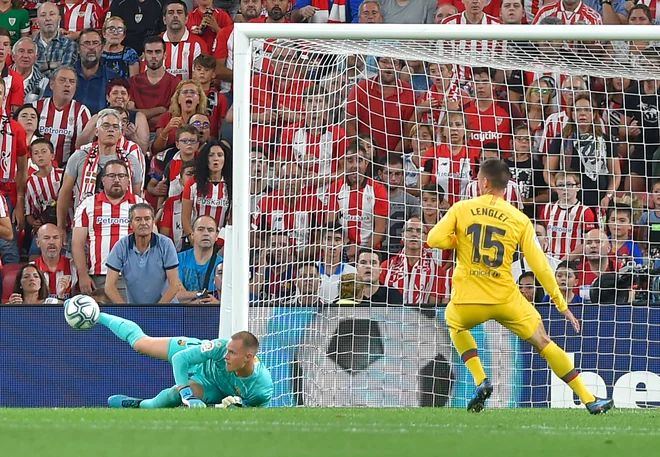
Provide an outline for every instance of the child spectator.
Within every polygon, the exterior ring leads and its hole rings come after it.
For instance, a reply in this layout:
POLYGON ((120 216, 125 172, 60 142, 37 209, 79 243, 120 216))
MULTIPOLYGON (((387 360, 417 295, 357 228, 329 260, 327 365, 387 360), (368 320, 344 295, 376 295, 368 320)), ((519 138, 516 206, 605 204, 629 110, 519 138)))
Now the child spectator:
POLYGON ((207 98, 207 113, 211 122, 211 135, 217 138, 222 125, 222 121, 227 113, 228 107, 228 102, 225 95, 220 93, 211 83, 216 77, 216 62, 214 58, 207 54, 201 54, 194 59, 193 66, 192 80, 198 82, 201 86, 205 93, 207 98))
MULTIPOLYGON (((563 296, 565 297, 568 304, 579 304, 583 302, 582 298, 575 293, 575 289, 578 285, 576 270, 572 263, 564 261, 558 265, 555 275, 560 290, 563 296)), ((547 293, 542 299, 542 303, 549 303, 552 301, 547 293)))
POLYGON ((558 198, 556 202, 547 204, 542 208, 540 218, 547 226, 550 247, 549 252, 560 259, 567 260, 574 260, 579 259, 583 252, 582 240, 585 234, 597 226, 596 217, 592 209, 583 205, 577 197, 580 187, 580 178, 575 172, 557 172, 554 176, 555 185, 552 190, 557 193, 558 198))
POLYGON ((540 285, 536 280, 533 271, 525 271, 519 276, 518 281, 517 280, 519 289, 522 294, 530 303, 535 304, 540 303, 542 296, 542 289, 540 285))
MULTIPOLYGON (((181 252, 183 229, 181 218, 182 193, 167 198, 164 204, 161 223, 159 229, 160 233, 171 238, 175 245, 177 252, 181 252)), ((188 180, 194 176, 194 170, 195 164, 193 160, 189 160, 181 163, 178 179, 180 185, 184 187, 188 180)))
POLYGON ((641 239, 648 242, 648 256, 655 260, 655 267, 660 266, 660 178, 653 181, 651 189, 651 197, 654 208, 642 214, 637 224, 640 228, 639 234, 641 239))
POLYGON ((618 205, 609 210, 608 214, 607 225, 611 246, 611 253, 616 259, 617 270, 624 266, 628 261, 632 260, 639 265, 643 264, 643 254, 641 249, 638 244, 633 241, 632 236, 632 208, 628 206, 618 205))

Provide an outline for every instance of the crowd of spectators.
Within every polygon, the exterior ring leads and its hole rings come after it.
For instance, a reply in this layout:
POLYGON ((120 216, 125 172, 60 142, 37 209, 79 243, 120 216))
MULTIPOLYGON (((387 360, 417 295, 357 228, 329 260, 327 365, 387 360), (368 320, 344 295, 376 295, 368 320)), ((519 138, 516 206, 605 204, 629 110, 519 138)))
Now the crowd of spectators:
MULTIPOLYGON (((254 40, 250 123, 251 151, 233 151, 233 23, 303 23, 544 25, 659 24, 660 10, 654 2, 614 0, 328 0, 63 0, 59 2, 0 0, 0 254, 5 274, 11 270, 16 283, 5 285, 3 304, 37 303, 85 292, 116 303, 219 303, 222 291, 224 227, 232 221, 233 154, 251 154, 250 300, 253 305, 314 305, 334 303, 435 305, 449 302, 454 254, 428 248, 426 234, 454 202, 480 195, 475 179, 480 161, 490 158, 504 159, 512 172, 505 198, 530 217, 560 285, 570 303, 610 300, 603 293, 594 300, 593 284, 617 282, 631 270, 635 278, 619 288, 638 289, 637 273, 660 264, 660 76, 649 70, 649 79, 608 78, 524 69, 497 69, 496 57, 490 66, 402 59, 395 56, 325 55, 290 41, 254 40)), ((635 68, 658 64, 659 49, 654 42, 581 43, 472 42, 444 43, 455 51, 488 55, 536 50, 569 61, 585 52, 635 68)), ((521 254, 513 263, 514 278, 527 298, 537 304, 547 300, 521 254)), ((625 300, 640 300, 632 291, 625 300)))

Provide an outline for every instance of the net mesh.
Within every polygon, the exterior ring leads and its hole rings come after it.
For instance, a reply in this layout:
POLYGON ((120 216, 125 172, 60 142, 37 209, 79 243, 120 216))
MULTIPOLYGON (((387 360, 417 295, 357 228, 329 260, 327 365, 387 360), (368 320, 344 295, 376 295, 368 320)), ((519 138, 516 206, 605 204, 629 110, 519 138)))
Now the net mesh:
MULTIPOLYGON (((622 405, 649 406, 660 392, 659 320, 648 308, 660 303, 658 275, 654 272, 660 240, 660 184, 654 184, 660 139, 658 84, 660 64, 654 42, 572 42, 333 40, 254 40, 250 91, 251 137, 251 305, 272 309, 263 320, 253 312, 250 325, 264 340, 264 356, 276 377, 276 405, 339 406, 465 406, 472 393, 474 382, 451 345, 444 319, 444 306, 450 299, 454 253, 428 248, 425 236, 454 202, 479 195, 476 177, 480 161, 493 157, 505 160, 513 174, 504 197, 534 221, 537 237, 576 316, 583 321, 584 334, 577 336, 551 305, 520 254, 511 267, 522 292, 540 311, 550 335, 571 354, 591 390, 603 397, 617 392, 622 405)), ((496 389, 489 406, 576 406, 577 398, 531 349, 493 321, 473 329, 483 364, 496 389)))

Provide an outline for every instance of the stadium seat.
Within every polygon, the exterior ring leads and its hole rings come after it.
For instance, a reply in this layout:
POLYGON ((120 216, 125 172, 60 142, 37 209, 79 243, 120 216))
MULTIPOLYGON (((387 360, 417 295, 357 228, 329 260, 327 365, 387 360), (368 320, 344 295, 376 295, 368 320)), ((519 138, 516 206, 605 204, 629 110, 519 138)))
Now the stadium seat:
POLYGON ((18 264, 11 264, 3 265, 2 274, 2 282, 3 286, 2 297, 2 302, 6 303, 13 290, 14 286, 15 279, 19 270, 21 269, 24 264, 19 262, 18 264))

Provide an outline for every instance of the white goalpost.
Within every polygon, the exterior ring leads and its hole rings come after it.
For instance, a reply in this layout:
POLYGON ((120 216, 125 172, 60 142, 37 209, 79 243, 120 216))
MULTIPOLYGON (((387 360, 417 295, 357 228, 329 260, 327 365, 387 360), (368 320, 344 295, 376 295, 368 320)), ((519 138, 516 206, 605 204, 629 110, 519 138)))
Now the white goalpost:
MULTIPOLYGON (((589 293, 584 265, 610 258, 624 274, 630 268, 633 284, 656 265, 653 237, 638 241, 640 212, 653 210, 653 168, 645 113, 639 105, 641 134, 629 126, 637 112, 630 107, 625 86, 660 79, 660 29, 656 26, 518 25, 298 24, 238 24, 233 31, 233 179, 232 224, 226 231, 220 337, 248 328, 262 340, 261 359, 271 370, 276 385, 273 406, 367 406, 371 407, 464 406, 472 391, 471 378, 450 343, 443 316, 450 292, 451 253, 429 252, 423 279, 414 276, 418 265, 406 264, 409 276, 394 273, 397 254, 409 252, 406 220, 419 220, 422 227, 429 223, 429 204, 437 205, 438 216, 453 202, 476 194, 472 181, 479 163, 490 151, 513 162, 522 125, 530 142, 530 164, 538 158, 543 168, 529 168, 537 181, 525 187, 523 175, 512 171, 511 200, 547 231, 538 233, 554 269, 567 269, 565 288, 585 326, 585 335, 574 335, 558 312, 539 298, 537 305, 551 336, 571 354, 592 391, 617 396, 624 407, 660 406, 660 307, 656 308, 651 276, 644 297, 630 293, 631 300, 606 299, 589 293), (405 66, 413 102, 403 102, 401 87, 388 109, 383 101, 381 126, 371 116, 373 98, 351 99, 351 90, 380 72, 378 58, 418 63, 419 74, 405 66), (350 273, 359 298, 366 263, 375 261, 361 250, 379 251, 374 268, 387 290, 402 289, 400 302, 364 301, 341 306, 343 274, 350 273), (458 80, 459 69, 486 68, 497 72, 488 76, 497 128, 504 117, 494 105, 506 104, 508 132, 478 130, 483 114, 467 114, 467 105, 479 103, 479 82, 458 80), (441 173, 442 149, 451 150, 456 135, 463 135, 466 167, 441 173), (557 223, 554 213, 573 209, 571 185, 588 213, 584 224, 566 229, 568 216, 557 223), (336 181, 350 174, 354 165, 359 184, 359 214, 354 215, 351 192, 337 198, 336 181), (630 239, 642 246, 643 260, 632 266, 633 251, 622 261, 617 228, 630 225, 630 239), (593 230, 604 233, 615 254, 588 253, 585 247, 593 230), (344 243, 336 271, 328 271, 333 229, 344 243), (576 100, 588 93, 591 131, 583 133, 576 100), (432 81, 449 78, 436 106, 432 100, 432 81), (377 217, 380 186, 388 197, 386 214, 377 217), (305 296, 307 286, 320 281, 320 299, 305 296), (512 97, 511 85, 520 100, 497 98, 495 85, 512 97), (358 147, 356 165, 346 154, 347 147, 358 147), (397 186, 403 188, 405 204, 399 212, 397 186), (400 116, 392 136, 392 105, 400 116), (615 211, 631 220, 608 222, 615 211), (591 147, 597 156, 585 159, 582 148, 591 147), (361 169, 363 141, 370 155, 361 169), (365 215, 364 205, 374 204, 373 215, 365 215), (400 165, 404 183, 395 183, 400 165), (439 75, 444 64, 451 76, 439 75), (567 90, 571 106, 563 106, 567 90), (605 106, 595 106, 595 100, 605 100, 605 106), (408 281, 428 281, 418 287, 408 281), (387 230, 378 229, 381 218, 387 230)), ((474 333, 483 363, 496 388, 489 407, 574 407, 578 404, 570 391, 530 349, 496 324, 486 323, 474 333)), ((399 79, 403 67, 393 70, 399 79)))

